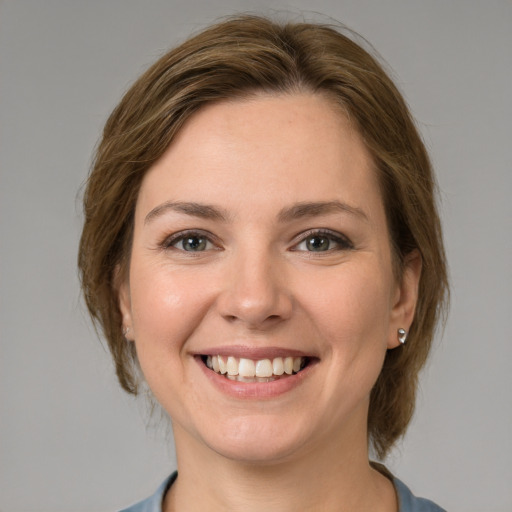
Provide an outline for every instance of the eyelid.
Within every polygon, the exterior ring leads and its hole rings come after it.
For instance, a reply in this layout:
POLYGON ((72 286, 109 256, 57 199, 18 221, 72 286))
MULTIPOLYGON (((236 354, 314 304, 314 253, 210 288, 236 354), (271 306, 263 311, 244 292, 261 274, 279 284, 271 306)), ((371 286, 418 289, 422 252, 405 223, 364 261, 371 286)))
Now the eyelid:
MULTIPOLYGON (((198 237, 205 238, 206 240, 214 245, 216 249, 220 249, 220 242, 217 237, 210 232, 200 229, 188 229, 179 231, 165 237, 159 245, 163 249, 172 249, 181 250, 172 246, 179 241, 187 237, 197 236, 198 237)), ((205 252, 204 250, 199 252, 205 252)))
MULTIPOLYGON (((324 252, 329 253, 338 250, 347 250, 354 249, 354 245, 350 239, 342 233, 325 228, 314 228, 301 233, 295 236, 292 242, 291 251, 300 251, 295 248, 309 237, 314 236, 324 236, 339 244, 341 247, 330 249, 324 252)), ((218 250, 222 249, 220 240, 210 232, 200 229, 187 229, 170 234, 164 237, 158 246, 163 249, 175 249, 181 252, 181 250, 172 246, 186 237, 195 236, 204 238, 215 246, 214 250, 218 250)))
MULTIPOLYGON (((317 235, 324 236, 332 240, 342 246, 342 247, 331 249, 323 252, 328 253, 338 250, 349 250, 354 249, 354 245, 352 241, 345 235, 339 232, 335 231, 325 228, 314 228, 301 233, 294 238, 293 244, 290 250, 295 251, 299 251, 296 247, 303 242, 308 238, 317 235)), ((321 252, 316 253, 321 255, 321 252)))

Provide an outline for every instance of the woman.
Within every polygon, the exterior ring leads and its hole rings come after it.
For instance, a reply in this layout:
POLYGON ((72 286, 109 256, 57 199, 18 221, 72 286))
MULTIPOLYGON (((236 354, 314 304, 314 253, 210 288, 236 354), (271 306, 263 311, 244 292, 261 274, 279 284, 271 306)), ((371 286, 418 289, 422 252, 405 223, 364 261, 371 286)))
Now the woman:
POLYGON ((353 41, 329 27, 304 23, 280 25, 263 18, 249 16, 231 19, 205 30, 162 57, 131 87, 106 124, 84 197, 85 219, 79 258, 84 293, 92 318, 99 323, 110 345, 121 387, 135 395, 144 381, 171 418, 179 470, 164 482, 154 496, 127 510, 175 511, 208 510, 441 511, 430 501, 417 498, 383 466, 368 461, 370 446, 381 459, 405 431, 413 413, 418 373, 426 361, 435 327, 447 294, 446 268, 430 161, 401 95, 375 59, 353 41))

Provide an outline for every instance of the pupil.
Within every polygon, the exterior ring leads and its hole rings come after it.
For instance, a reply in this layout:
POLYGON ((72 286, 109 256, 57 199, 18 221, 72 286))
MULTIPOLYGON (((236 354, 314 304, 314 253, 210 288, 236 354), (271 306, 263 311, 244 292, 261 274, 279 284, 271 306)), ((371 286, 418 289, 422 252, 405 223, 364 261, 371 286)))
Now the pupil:
POLYGON ((205 249, 206 243, 205 239, 197 237, 190 237, 184 240, 184 249, 188 251, 197 251, 205 249))
POLYGON ((325 237, 321 237, 315 236, 316 237, 312 237, 307 240, 307 246, 309 250, 314 251, 324 251, 328 250, 329 246, 329 239, 325 237))

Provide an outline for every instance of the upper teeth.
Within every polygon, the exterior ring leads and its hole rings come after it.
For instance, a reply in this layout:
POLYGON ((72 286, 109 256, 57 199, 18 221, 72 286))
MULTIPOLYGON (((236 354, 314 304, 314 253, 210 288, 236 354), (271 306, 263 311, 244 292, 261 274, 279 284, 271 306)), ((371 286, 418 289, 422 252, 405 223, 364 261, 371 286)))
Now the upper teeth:
POLYGON ((230 356, 207 356, 206 365, 217 373, 224 374, 231 376, 238 376, 246 378, 255 377, 265 377, 280 376, 284 374, 290 375, 299 371, 303 366, 306 358, 300 357, 277 357, 273 359, 267 359, 255 360, 230 356))

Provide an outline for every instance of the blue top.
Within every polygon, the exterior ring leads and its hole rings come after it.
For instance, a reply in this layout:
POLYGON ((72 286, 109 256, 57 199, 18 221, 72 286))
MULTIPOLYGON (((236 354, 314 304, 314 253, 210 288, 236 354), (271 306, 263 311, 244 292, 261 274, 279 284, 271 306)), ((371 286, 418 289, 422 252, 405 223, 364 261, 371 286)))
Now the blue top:
MULTIPOLYGON (((423 498, 418 498, 414 496, 406 485, 396 478, 392 478, 396 490, 399 502, 399 512, 447 512, 431 501, 423 498)), ((175 480, 177 476, 177 472, 175 472, 163 482, 152 496, 128 508, 124 509, 119 512, 162 512, 162 504, 164 496, 166 492, 175 480)))

